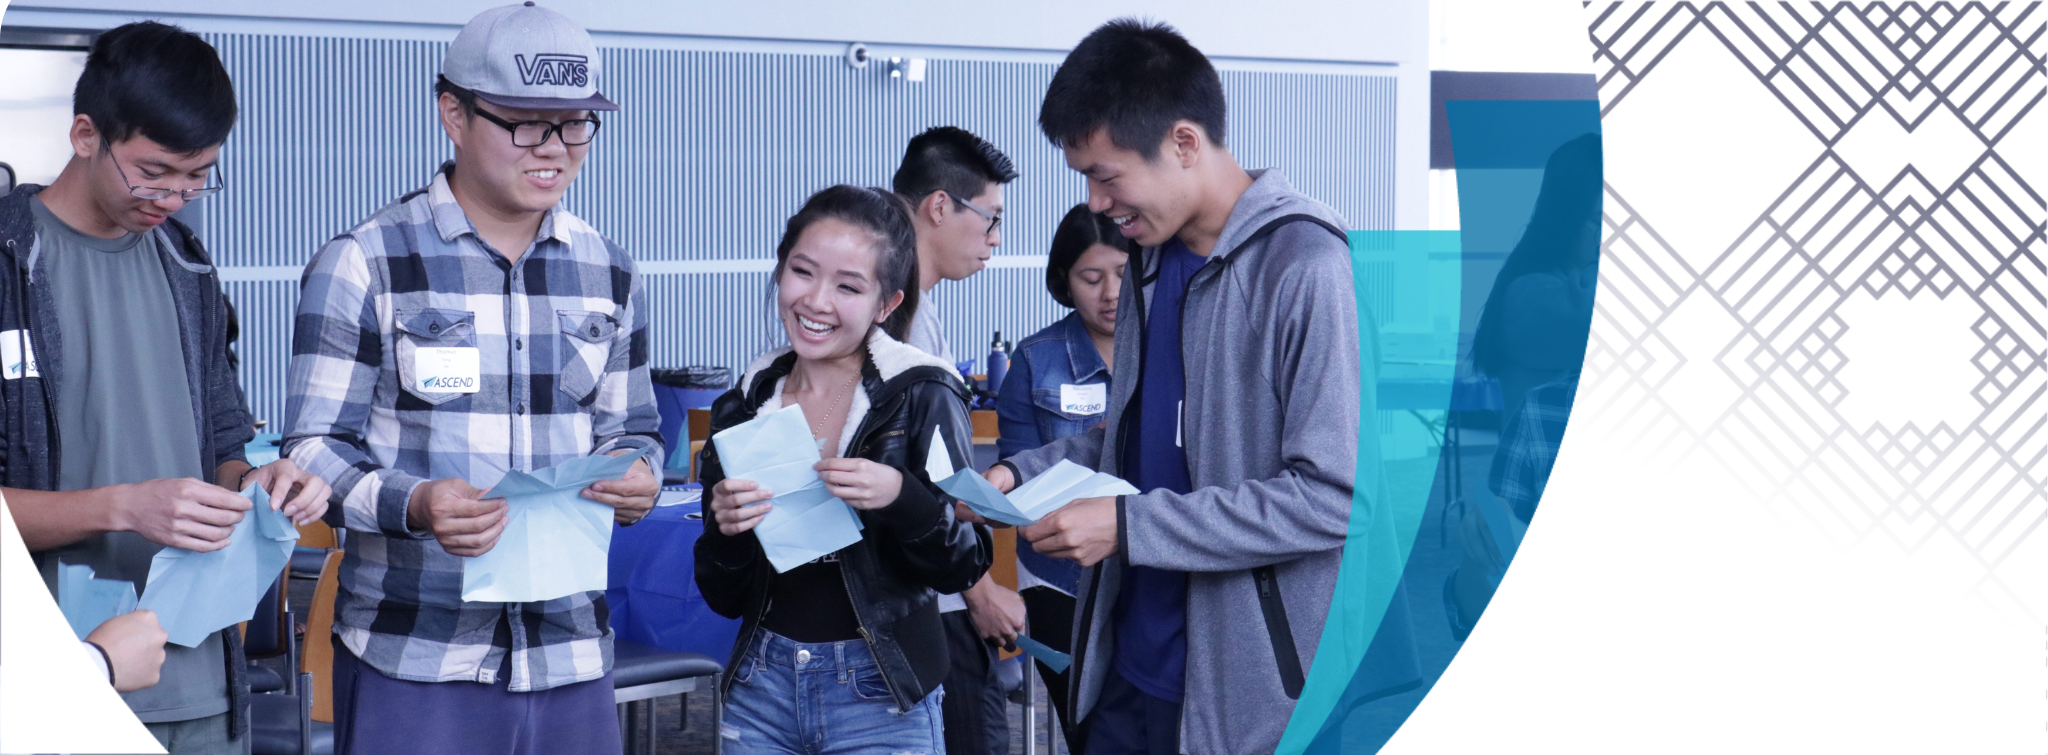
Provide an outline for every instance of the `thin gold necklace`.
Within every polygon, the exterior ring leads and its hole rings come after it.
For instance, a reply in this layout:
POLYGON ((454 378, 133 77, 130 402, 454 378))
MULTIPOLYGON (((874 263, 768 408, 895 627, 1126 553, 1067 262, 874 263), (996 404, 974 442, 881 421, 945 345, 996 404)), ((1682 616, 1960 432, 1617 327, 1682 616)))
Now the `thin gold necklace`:
MULTIPOLYGON (((860 372, 856 369, 847 385, 847 389, 841 397, 831 405, 829 412, 811 421, 814 438, 821 452, 828 440, 823 433, 824 424, 822 420, 832 416, 842 410, 842 406, 850 400, 853 386, 858 383, 860 372)), ((807 383, 809 382, 807 370, 807 383)))

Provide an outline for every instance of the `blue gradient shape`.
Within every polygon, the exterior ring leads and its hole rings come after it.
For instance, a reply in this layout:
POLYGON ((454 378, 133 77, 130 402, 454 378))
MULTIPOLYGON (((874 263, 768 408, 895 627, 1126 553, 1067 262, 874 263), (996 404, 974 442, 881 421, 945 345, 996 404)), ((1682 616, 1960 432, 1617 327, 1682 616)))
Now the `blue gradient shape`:
MULTIPOLYGON (((1599 188, 1599 152, 1560 148, 1599 130, 1598 104, 1592 101, 1446 101, 1457 174, 1461 232, 1354 232, 1351 237, 1363 356, 1373 394, 1361 397, 1359 458, 1351 519, 1332 607, 1301 697, 1277 752, 1325 754, 1378 751, 1404 723, 1463 644, 1454 630, 1444 564, 1465 546, 1450 533, 1452 518, 1487 513, 1473 507, 1449 507, 1449 477, 1468 461, 1444 457, 1442 443, 1423 450, 1418 463, 1436 470, 1427 492, 1389 489, 1381 420, 1427 422, 1433 414, 1449 420, 1455 399, 1462 425, 1489 411, 1504 423, 1503 409, 1521 401, 1487 394, 1503 381, 1473 367, 1472 342, 1488 306, 1503 307, 1509 282, 1494 280, 1502 270, 1521 271, 1544 250, 1597 256, 1597 237, 1541 245, 1561 229, 1598 228, 1599 188), (1473 291, 1490 291, 1484 300, 1466 302, 1473 291), (1454 333, 1437 324, 1446 319, 1458 324, 1454 333)), ((1587 332, 1580 327, 1538 345, 1562 363, 1582 364, 1587 332)), ((1491 494, 1466 485, 1464 499, 1491 494)), ((1513 545, 1501 546, 1511 564, 1513 545)))

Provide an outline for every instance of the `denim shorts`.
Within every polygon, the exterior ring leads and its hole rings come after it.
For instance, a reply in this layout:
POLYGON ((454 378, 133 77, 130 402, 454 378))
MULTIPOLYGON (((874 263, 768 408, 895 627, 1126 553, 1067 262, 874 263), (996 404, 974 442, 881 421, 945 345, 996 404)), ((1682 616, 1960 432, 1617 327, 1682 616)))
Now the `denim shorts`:
POLYGON ((944 690, 935 690, 908 710, 899 709, 865 640, 802 644, 762 629, 734 669, 731 690, 727 698, 720 734, 725 755, 802 753, 806 755, 945 755, 940 706, 944 690))

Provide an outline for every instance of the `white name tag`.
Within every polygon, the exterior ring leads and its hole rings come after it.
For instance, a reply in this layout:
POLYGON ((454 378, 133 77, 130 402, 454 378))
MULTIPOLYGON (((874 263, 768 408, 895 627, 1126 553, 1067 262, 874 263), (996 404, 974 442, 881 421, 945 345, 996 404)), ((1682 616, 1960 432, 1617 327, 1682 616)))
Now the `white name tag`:
POLYGON ((0 331, 0 377, 10 380, 28 377, 40 377, 30 339, 30 331, 24 330, 0 331))
POLYGON ((474 347, 422 347, 415 350, 414 372, 416 383, 412 388, 421 393, 475 393, 479 391, 480 375, 480 363, 479 350, 474 347))
POLYGON ((1062 384, 1061 389, 1061 410, 1067 414, 1080 415, 1091 415, 1103 413, 1106 408, 1106 384, 1097 384, 1084 385, 1062 384))

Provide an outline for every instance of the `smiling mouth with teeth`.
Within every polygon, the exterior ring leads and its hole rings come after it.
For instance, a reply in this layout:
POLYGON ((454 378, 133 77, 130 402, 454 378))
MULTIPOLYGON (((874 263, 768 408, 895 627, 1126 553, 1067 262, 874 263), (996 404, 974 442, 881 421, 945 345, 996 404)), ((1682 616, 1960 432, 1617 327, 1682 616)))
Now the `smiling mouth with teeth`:
POLYGON ((546 170, 541 170, 527 171, 526 174, 540 178, 554 178, 561 172, 557 169, 550 169, 546 170))
POLYGON ((809 332, 820 334, 831 332, 837 327, 823 324, 800 315, 796 318, 802 328, 809 332))

